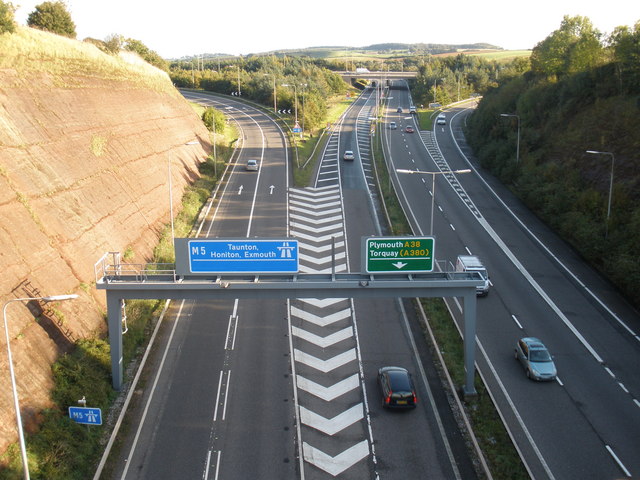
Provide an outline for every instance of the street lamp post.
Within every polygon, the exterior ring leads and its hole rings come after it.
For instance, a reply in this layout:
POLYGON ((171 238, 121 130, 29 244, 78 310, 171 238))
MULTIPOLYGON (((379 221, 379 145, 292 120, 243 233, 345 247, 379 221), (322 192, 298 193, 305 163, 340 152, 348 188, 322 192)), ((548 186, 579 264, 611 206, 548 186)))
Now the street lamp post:
POLYGON ((520 119, 519 115, 515 114, 507 114, 503 113, 499 115, 502 117, 515 117, 517 120, 517 139, 516 158, 516 162, 519 162, 519 155, 520 133, 520 119))
POLYGON ((35 300, 47 302, 69 300, 79 297, 75 294, 69 295, 58 295, 42 297, 30 297, 13 299, 6 302, 3 309, 3 317, 7 349, 8 363, 10 374, 13 396, 17 427, 18 431, 22 462, 24 479, 30 480, 26 447, 22 423, 13 364, 7 320, 7 308, 11 303, 29 301, 35 300))
POLYGON ((608 236, 608 230, 611 210, 612 194, 613 187, 614 169, 614 157, 613 153, 609 152, 591 150, 587 150, 586 153, 592 154, 603 155, 607 155, 611 156, 611 164, 610 181, 608 201, 607 214, 605 228, 605 238, 609 237, 608 236))
POLYGON ((273 76, 273 87, 274 107, 274 114, 277 113, 277 97, 276 82, 276 78, 275 74, 264 73, 263 75, 266 76, 273 76))
POLYGON ((435 193, 435 181, 436 175, 449 174, 449 173, 458 174, 470 173, 472 171, 469 169, 454 170, 440 171, 424 171, 416 170, 400 169, 396 169, 396 173, 413 174, 430 174, 432 177, 432 193, 431 210, 430 227, 430 231, 429 235, 432 236, 433 234, 433 221, 434 215, 435 193))

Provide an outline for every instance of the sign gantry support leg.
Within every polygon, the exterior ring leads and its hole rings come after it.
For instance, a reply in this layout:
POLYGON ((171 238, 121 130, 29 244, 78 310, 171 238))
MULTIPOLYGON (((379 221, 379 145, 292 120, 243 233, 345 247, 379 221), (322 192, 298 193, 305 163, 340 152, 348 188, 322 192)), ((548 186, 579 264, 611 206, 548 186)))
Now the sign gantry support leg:
POLYGON ((107 290, 107 312, 108 328, 111 358, 112 384, 113 388, 118 391, 121 390, 123 382, 123 348, 122 325, 122 310, 121 306, 122 298, 115 292, 107 290))
POLYGON ((475 360, 476 316, 476 307, 477 301, 475 289, 470 293, 465 294, 463 298, 464 304, 463 308, 464 316, 464 354, 465 376, 465 384, 463 388, 464 395, 472 396, 477 395, 474 383, 475 371, 475 360))

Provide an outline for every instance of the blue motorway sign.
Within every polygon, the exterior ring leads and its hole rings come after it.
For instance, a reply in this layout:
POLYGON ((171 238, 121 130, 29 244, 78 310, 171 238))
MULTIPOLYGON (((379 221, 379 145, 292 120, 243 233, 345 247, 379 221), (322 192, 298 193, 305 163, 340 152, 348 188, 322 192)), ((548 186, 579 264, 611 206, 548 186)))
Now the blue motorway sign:
POLYGON ((188 240, 188 254, 189 272, 196 273, 298 273, 298 241, 289 239, 210 239, 206 240, 188 240))
POLYGON ((101 409, 99 408, 77 407, 69 407, 69 417, 77 423, 91 425, 102 425, 101 409))

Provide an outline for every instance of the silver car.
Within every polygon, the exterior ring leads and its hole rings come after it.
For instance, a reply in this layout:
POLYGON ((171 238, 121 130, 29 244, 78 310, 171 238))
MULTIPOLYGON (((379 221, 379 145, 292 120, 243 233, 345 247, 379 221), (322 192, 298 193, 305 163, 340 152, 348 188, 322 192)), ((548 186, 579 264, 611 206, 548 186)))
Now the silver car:
POLYGON ((519 360, 525 369, 528 378, 541 381, 548 381, 556 379, 557 371, 553 359, 546 347, 538 338, 530 337, 521 338, 516 344, 515 351, 515 358, 519 360))
POLYGON ((355 159, 354 152, 350 150, 348 150, 344 152, 343 159, 346 161, 352 161, 355 159))
POLYGON ((246 170, 249 171, 258 171, 259 165, 257 160, 253 159, 249 159, 248 161, 247 159, 246 170))

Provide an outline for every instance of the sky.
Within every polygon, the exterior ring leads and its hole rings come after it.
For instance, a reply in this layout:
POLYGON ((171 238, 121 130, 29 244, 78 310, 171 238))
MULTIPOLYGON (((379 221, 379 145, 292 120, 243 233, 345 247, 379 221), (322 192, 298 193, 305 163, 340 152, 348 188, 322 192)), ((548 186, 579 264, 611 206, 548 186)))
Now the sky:
MULTIPOLYGON (((361 47, 381 43, 426 43, 451 44, 487 43, 510 50, 530 49, 560 27, 564 15, 587 17, 601 33, 610 33, 617 26, 627 25, 632 28, 640 19, 640 2, 636 0, 544 0, 521 2, 510 0, 437 0, 406 0, 398 4, 393 1, 372 0, 360 2, 340 0, 245 0, 236 2, 227 0, 182 0, 174 2, 159 0, 65 0, 76 27, 78 41, 88 37, 104 40, 114 34, 138 40, 165 59, 171 59, 206 53, 223 53, 235 55, 320 46, 361 47)), ((25 26, 28 15, 44 0, 13 0, 16 9, 16 22, 25 26)))

